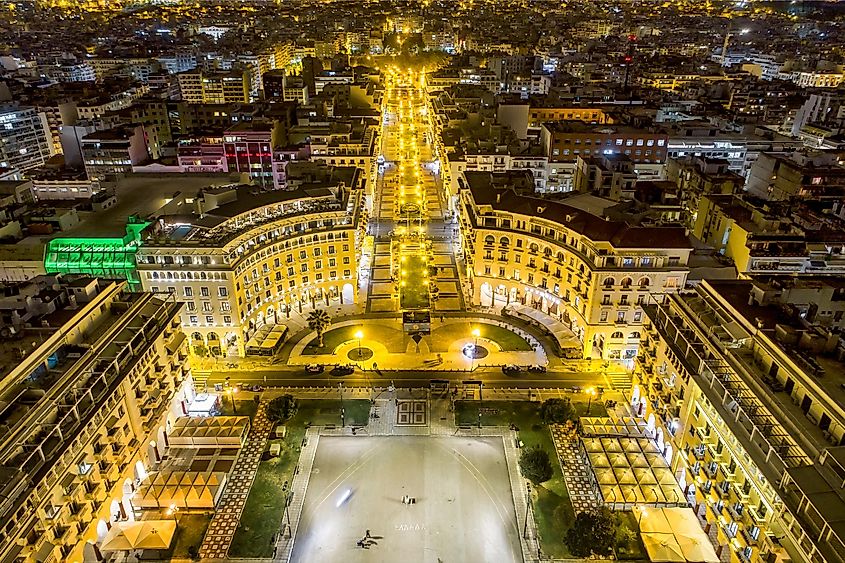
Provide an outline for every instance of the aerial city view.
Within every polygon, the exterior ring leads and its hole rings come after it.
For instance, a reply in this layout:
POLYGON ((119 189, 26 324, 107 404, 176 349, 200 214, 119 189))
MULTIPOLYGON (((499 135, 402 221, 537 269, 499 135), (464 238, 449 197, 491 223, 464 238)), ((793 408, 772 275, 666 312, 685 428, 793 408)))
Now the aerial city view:
POLYGON ((284 562, 301 563, 573 563, 580 560, 685 563, 845 563, 845 2, 740 0, 6 0, 0 14, 0 563, 284 562))

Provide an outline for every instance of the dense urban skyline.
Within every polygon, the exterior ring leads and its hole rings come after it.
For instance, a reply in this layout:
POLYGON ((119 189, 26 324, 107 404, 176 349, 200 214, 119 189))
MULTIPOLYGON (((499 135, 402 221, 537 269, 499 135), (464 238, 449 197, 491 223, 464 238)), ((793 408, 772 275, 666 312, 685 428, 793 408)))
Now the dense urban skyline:
POLYGON ((0 563, 194 561, 503 563, 595 559, 691 563, 845 563, 845 285, 845 6, 842 2, 753 0, 240 2, 51 0, 0 5, 0 563))

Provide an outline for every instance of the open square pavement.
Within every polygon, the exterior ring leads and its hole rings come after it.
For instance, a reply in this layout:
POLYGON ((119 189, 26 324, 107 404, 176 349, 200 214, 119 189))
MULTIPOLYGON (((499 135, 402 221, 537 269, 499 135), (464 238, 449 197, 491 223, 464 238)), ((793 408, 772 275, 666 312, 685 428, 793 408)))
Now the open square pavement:
POLYGON ((404 563, 514 562, 523 561, 502 438, 430 437, 397 436, 372 438, 323 436, 320 440, 293 548, 292 561, 298 563, 400 561, 404 563), (364 536, 368 529, 374 539, 366 550, 355 543, 364 536), (416 498, 416 504, 403 504, 404 495, 416 498))

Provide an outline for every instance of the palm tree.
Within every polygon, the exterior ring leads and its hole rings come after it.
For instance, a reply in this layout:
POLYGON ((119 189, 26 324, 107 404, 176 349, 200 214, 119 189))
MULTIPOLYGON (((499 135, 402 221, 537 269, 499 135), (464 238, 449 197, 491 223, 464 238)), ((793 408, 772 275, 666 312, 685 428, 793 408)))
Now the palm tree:
POLYGON ((317 309, 310 312, 307 319, 309 328, 317 332, 318 342, 319 347, 324 347, 323 336, 325 329, 329 326, 331 321, 329 316, 325 310, 317 309))

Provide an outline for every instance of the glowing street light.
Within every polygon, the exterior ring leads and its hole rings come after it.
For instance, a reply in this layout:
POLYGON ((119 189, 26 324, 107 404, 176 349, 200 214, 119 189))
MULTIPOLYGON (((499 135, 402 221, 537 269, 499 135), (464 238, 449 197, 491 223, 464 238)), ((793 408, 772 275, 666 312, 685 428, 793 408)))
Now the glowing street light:
POLYGON ((595 388, 594 387, 590 387, 585 390, 589 397, 588 400, 588 404, 586 414, 588 416, 590 415, 591 403, 594 396, 596 396, 597 392, 595 388))
POLYGON ((480 330, 477 328, 473 329, 471 334, 474 336, 474 342, 471 355, 471 371, 475 370, 474 369, 474 363, 476 352, 478 345, 478 339, 480 335, 480 330))
POLYGON ((355 337, 358 341, 358 346, 357 351, 358 361, 362 361, 362 352, 361 341, 363 337, 363 332, 359 329, 354 335, 355 337))

